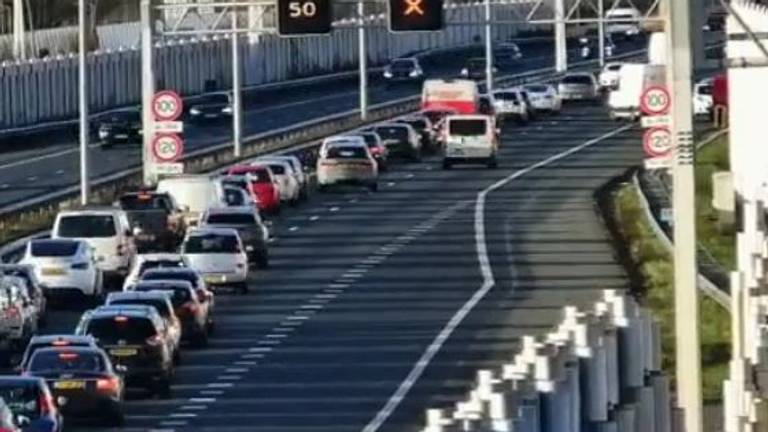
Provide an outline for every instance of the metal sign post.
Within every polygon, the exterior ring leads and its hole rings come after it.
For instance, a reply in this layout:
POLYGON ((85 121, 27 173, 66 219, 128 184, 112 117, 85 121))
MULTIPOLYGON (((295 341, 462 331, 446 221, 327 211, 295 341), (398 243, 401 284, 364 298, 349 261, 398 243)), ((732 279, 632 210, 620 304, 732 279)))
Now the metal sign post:
POLYGON ((239 48, 239 39, 237 23, 237 11, 233 8, 231 13, 232 25, 231 43, 232 49, 233 99, 233 111, 232 115, 233 125, 233 133, 234 157, 240 157, 242 153, 242 141, 241 134, 242 122, 241 118, 242 114, 241 75, 241 68, 239 48))
POLYGON ((85 0, 78 0, 78 35, 79 49, 78 62, 79 84, 78 82, 79 94, 79 125, 80 159, 81 205, 87 205, 89 201, 90 190, 89 150, 89 104, 87 86, 87 52, 85 28, 86 28, 86 11, 85 0))
POLYGON ((357 4, 358 20, 358 41, 359 63, 359 90, 360 96, 359 102, 360 116, 362 120, 366 120, 368 116, 368 88, 367 65, 367 48, 366 37, 364 0, 359 0, 357 4))
POLYGON ((140 0, 141 37, 142 97, 142 119, 143 129, 142 160, 143 182, 145 186, 153 185, 155 176, 154 160, 151 154, 154 126, 153 102, 155 94, 155 82, 153 64, 153 54, 152 9, 151 0, 140 0))
POLYGON ((492 19, 491 0, 486 0, 484 5, 485 13, 485 36, 486 76, 486 93, 491 95, 493 90, 493 67, 494 63, 493 59, 492 40, 492 19))

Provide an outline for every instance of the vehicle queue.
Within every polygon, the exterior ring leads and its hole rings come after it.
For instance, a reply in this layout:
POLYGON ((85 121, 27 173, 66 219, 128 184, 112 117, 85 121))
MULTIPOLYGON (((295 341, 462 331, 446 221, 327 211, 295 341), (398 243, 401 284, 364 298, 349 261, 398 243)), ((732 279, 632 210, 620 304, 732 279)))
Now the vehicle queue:
POLYGON ((426 154, 441 154, 444 170, 461 163, 498 167, 500 125, 511 120, 522 124, 561 109, 564 91, 575 99, 600 94, 596 78, 586 80, 581 73, 575 80, 566 76, 559 85, 540 83, 496 90, 491 94, 481 94, 476 83, 467 79, 427 80, 423 83, 422 112, 323 139, 309 165, 294 155, 271 155, 240 163, 209 175, 180 175, 161 179, 154 188, 126 192, 111 206, 70 209, 58 213, 49 238, 29 240, 19 263, 0 266, 0 341, 6 351, 21 354, 11 365, 18 375, 0 376, 0 413, 10 409, 16 430, 61 432, 64 420, 94 420, 117 427, 124 422, 122 405, 126 389, 144 390, 148 396, 170 397, 176 369, 187 348, 203 349, 214 331, 216 296, 229 292, 247 296, 254 271, 268 271, 273 218, 286 206, 296 206, 310 197, 313 176, 320 193, 336 187, 365 187, 373 193, 379 189, 379 175, 399 159, 418 164, 426 154), (93 306, 84 312, 72 334, 37 335, 46 322, 48 302, 54 306, 63 299, 93 306), (593 83, 592 90, 573 89, 574 84, 593 83))

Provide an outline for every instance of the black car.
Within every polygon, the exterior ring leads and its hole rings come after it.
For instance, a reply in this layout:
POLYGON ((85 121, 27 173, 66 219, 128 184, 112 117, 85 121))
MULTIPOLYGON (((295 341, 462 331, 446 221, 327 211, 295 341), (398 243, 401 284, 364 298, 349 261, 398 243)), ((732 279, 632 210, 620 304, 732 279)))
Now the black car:
POLYGON ((399 123, 390 123, 373 127, 371 130, 379 135, 388 151, 389 157, 400 157, 407 158, 414 161, 421 161, 421 147, 419 142, 418 144, 419 136, 410 125, 399 123))
POLYGON ((421 115, 414 115, 396 120, 396 123, 401 123, 409 125, 419 134, 423 148, 428 151, 432 151, 436 150, 437 143, 436 140, 436 136, 433 125, 428 117, 421 115))
POLYGON ((198 122, 224 120, 229 118, 233 115, 232 97, 227 93, 213 93, 201 97, 195 102, 190 105, 189 111, 189 115, 192 121, 198 122))
POLYGON ((212 292, 200 297, 189 282, 177 280, 158 280, 156 281, 141 281, 130 289, 137 292, 163 292, 169 296, 177 316, 181 322, 182 328, 182 340, 188 341, 199 347, 207 345, 208 337, 213 329, 212 310, 214 302, 212 292))
POLYGON ((268 267, 268 249, 269 231, 257 213, 250 207, 231 207, 227 208, 219 208, 209 209, 201 219, 201 227, 207 227, 230 228, 236 229, 245 247, 249 263, 254 264, 259 268, 263 269, 268 267))
POLYGON ((164 321, 155 308, 148 306, 129 305, 131 306, 104 306, 85 313, 77 327, 76 334, 93 336, 107 353, 114 364, 125 368, 124 375, 127 384, 141 386, 162 397, 170 397, 171 385, 175 371, 173 357, 174 343, 166 331, 164 321))
POLYGON ((377 133, 368 131, 370 132, 362 132, 357 135, 363 138, 371 153, 375 160, 376 160, 379 171, 386 171, 388 168, 388 152, 381 139, 377 133))
POLYGON ((176 249, 183 239, 186 231, 186 226, 182 211, 169 194, 145 191, 122 194, 118 200, 119 207, 126 211, 131 225, 134 229, 139 228, 134 240, 140 254, 152 251, 172 251, 176 249))
MULTIPOLYGON (((475 80, 481 80, 486 78, 486 62, 485 58, 472 58, 467 61, 464 67, 461 71, 460 75, 464 78, 475 80)), ((497 68, 492 66, 492 70, 494 74, 497 72, 497 68)))
POLYGON ((24 432, 63 432, 63 419, 55 402, 52 394, 44 379, 31 376, 0 376, 0 398, 10 410, 16 422, 24 432))
POLYGON ((100 348, 88 347, 46 348, 38 350, 32 357, 26 374, 45 379, 65 418, 98 419, 111 426, 121 426, 124 421, 122 405, 124 390, 123 380, 104 351, 100 348))
POLYGON ((400 82, 404 82, 408 83, 413 82, 421 82, 424 78, 424 73, 417 58, 412 57, 408 58, 403 58, 395 59, 384 69, 383 76, 387 84, 391 84, 400 82))
POLYGON ((140 144, 142 140, 142 123, 141 112, 138 110, 125 110, 123 111, 117 111, 107 115, 98 125, 98 135, 104 148, 110 147, 116 144, 140 144))

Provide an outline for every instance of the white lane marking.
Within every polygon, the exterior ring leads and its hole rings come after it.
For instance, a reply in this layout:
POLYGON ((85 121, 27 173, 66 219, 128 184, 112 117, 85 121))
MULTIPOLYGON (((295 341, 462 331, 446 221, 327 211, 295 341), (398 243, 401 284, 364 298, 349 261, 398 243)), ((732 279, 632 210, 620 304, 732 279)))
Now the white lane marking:
POLYGON ((366 275, 363 273, 347 273, 342 276, 343 278, 352 279, 358 279, 363 277, 366 275))
POLYGON ((184 405, 179 408, 179 410, 184 411, 202 411, 207 409, 208 407, 204 405, 184 405))
POLYGON ((280 324, 284 326, 299 326, 303 324, 303 322, 301 321, 284 321, 280 323, 280 324))
POLYGON ((195 413, 173 413, 168 417, 175 418, 193 418, 197 417, 197 414, 195 413))
POLYGON ((350 203, 354 203, 358 202, 358 198, 353 198, 349 200, 350 203))
POLYGON ((307 320, 311 318, 309 316, 301 315, 295 314, 297 315, 290 316, 285 319, 290 320, 307 320))
POLYGON ((27 178, 27 182, 28 181, 32 182, 37 180, 38 177, 36 176, 31 176, 27 178))
POLYGON ((306 310, 321 309, 325 306, 324 305, 312 304, 308 304, 300 306, 300 309, 306 310))
POLYGON ((233 384, 231 383, 210 383, 206 385, 206 387, 211 388, 229 388, 233 387, 233 384))
POLYGON ((329 289, 325 289, 324 292, 334 294, 340 294, 344 292, 344 290, 342 289, 335 289, 331 288, 329 289))
POLYGON ((231 367, 233 368, 229 368, 225 369, 225 372, 228 373, 235 374, 242 373, 246 373, 250 370, 248 368, 240 367, 231 367))
POLYGON ((199 398, 193 397, 188 400, 191 403, 215 403, 217 399, 215 398, 199 398))
POLYGON ((412 173, 408 173, 406 176, 406 178, 410 178, 409 179, 414 177, 414 174, 412 173))
POLYGON ((336 281, 349 285, 350 285, 357 281, 355 279, 342 277, 342 278, 337 279, 336 281))
POLYGON ((386 185, 389 187, 395 186, 397 184, 394 182, 388 182, 386 185))
POLYGON ((298 230, 300 228, 296 226, 291 226, 289 229, 289 231, 294 232, 298 230))
POLYGON ((336 206, 329 208, 330 213, 331 212, 338 212, 340 209, 340 207, 336 206))
POLYGON ((6 183, 5 183, 1 185, 0 184, 0 189, 6 189, 10 187, 10 184, 6 183))
POLYGON ((476 200, 474 218, 475 240, 479 265, 483 279, 483 283, 470 299, 457 311, 424 352, 405 379, 389 399, 385 405, 367 425, 363 428, 362 432, 376 432, 392 414, 402 401, 450 336, 466 317, 491 289, 495 283, 486 244, 484 213, 486 196, 491 192, 504 186, 515 179, 560 160, 602 141, 634 127, 634 125, 626 125, 594 139, 585 142, 520 170, 493 184, 479 193, 476 200))
POLYGON ((275 332, 292 332, 296 329, 292 327, 277 327, 272 330, 275 332))
POLYGON ((342 289, 347 288, 351 285, 347 284, 342 284, 332 283, 327 286, 330 288, 338 289, 340 288, 342 289))
POLYGON ((205 395, 218 396, 223 395, 224 392, 220 390, 201 390, 200 393, 201 395, 205 395))
POLYGON ((266 347, 253 347, 248 350, 248 351, 252 353, 255 353, 268 352, 272 351, 272 348, 266 347))
POLYGON ((269 339, 271 340, 264 340, 257 342, 261 345, 278 345, 282 342, 279 340, 273 340, 269 339))
POLYGON ((260 359, 264 358, 264 355, 262 354, 245 354, 241 355, 242 360, 243 359, 260 359))
POLYGON ((55 172, 56 175, 62 175, 66 172, 64 170, 60 169, 55 172))
POLYGON ((232 363, 235 365, 242 366, 256 366, 258 363, 254 361, 236 361, 232 363))
POLYGON ((337 294, 317 294, 315 297, 318 299, 333 299, 337 297, 337 294))
POLYGON ((282 339, 287 337, 287 335, 283 334, 269 334, 265 336, 265 337, 269 339, 282 339))
POLYGON ((315 304, 327 304, 329 300, 326 298, 313 298, 309 300, 310 303, 315 304))
MULTIPOLYGON (((184 420, 175 420, 171 421, 167 420, 160 422, 160 426, 165 427, 184 426, 188 425, 188 421, 184 420)), ((150 429, 150 432, 175 432, 175 429, 150 429)))
POLYGON ((234 374, 232 375, 222 375, 217 378, 217 380, 224 381, 238 381, 242 379, 241 375, 234 374))
POLYGON ((316 221, 320 219, 320 217, 316 215, 310 217, 310 221, 316 221))

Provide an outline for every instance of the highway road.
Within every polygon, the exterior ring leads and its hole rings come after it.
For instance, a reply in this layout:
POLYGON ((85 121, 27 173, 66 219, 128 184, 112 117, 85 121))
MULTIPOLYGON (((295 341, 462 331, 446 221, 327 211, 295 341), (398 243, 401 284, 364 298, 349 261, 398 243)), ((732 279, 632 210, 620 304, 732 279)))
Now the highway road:
MULTIPOLYGON (((564 304, 590 305, 604 288, 626 288, 627 282, 594 209, 593 190, 641 159, 640 131, 610 120, 602 106, 568 106, 560 116, 545 117, 525 126, 505 125, 499 170, 467 166, 443 171, 438 158, 428 158, 424 163, 398 165, 384 175, 379 193, 350 189, 314 195, 308 203, 287 211, 276 220, 271 269, 252 275, 250 296, 221 293, 217 296, 216 333, 207 349, 185 349, 170 400, 145 400, 141 394, 128 395, 126 432, 156 429, 230 432, 334 432, 415 431, 422 424, 424 409, 449 404, 465 393, 477 368, 498 366, 513 356, 521 334, 541 334, 555 323, 564 304)), ((79 311, 55 312, 49 331, 69 331, 74 327, 79 311)))
MULTIPOLYGON (((77 142, 63 131, 60 135, 50 134, 24 139, 24 148, 0 153, 0 207, 59 190, 79 183, 79 159, 77 142)), ((245 136, 292 125, 304 121, 354 109, 358 106, 358 91, 355 82, 346 81, 337 85, 324 85, 292 91, 274 92, 263 95, 261 100, 248 100, 243 118, 245 136)), ((91 155, 91 177, 98 178, 131 167, 140 166, 140 152, 138 146, 127 146, 104 150, 93 144, 91 155)), ((185 151, 192 151, 229 141, 231 136, 231 124, 204 126, 186 125, 185 142, 185 151)), ((519 64, 502 71, 505 75, 552 66, 554 57, 551 44, 539 44, 527 48, 523 45, 524 58, 519 64)), ((416 85, 388 89, 380 82, 371 86, 369 93, 370 103, 374 104, 420 94, 420 87, 416 85)), ((468 56, 448 55, 437 59, 425 70, 432 77, 455 77, 468 56)), ((639 43, 624 43, 618 53, 639 48, 639 43)), ((572 52, 571 61, 576 61, 576 52, 572 52)))

